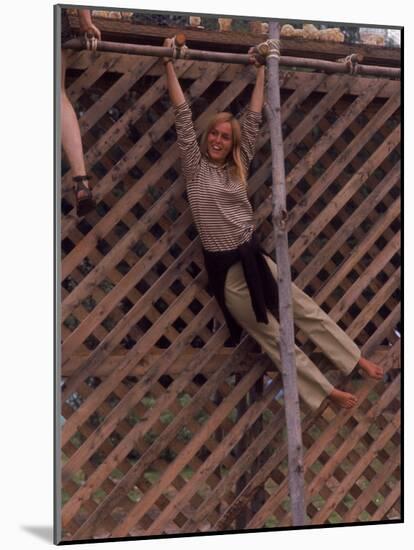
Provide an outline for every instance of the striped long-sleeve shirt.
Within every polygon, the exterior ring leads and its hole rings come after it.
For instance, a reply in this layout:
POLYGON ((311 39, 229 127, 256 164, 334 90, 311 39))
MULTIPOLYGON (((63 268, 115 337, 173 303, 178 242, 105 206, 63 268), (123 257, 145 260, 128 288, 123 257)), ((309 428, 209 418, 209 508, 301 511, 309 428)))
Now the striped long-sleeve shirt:
MULTIPOLYGON (((210 252, 233 250, 249 240, 254 230, 253 211, 247 195, 247 189, 233 173, 228 164, 220 166, 212 162, 200 152, 193 124, 191 110, 186 102, 174 109, 176 120, 177 136, 183 174, 186 181, 188 197, 193 217, 204 248, 210 252)), ((241 124, 242 135, 241 142, 241 157, 247 173, 248 167, 255 151, 255 143, 259 130, 261 119, 261 114, 248 110, 241 124)))

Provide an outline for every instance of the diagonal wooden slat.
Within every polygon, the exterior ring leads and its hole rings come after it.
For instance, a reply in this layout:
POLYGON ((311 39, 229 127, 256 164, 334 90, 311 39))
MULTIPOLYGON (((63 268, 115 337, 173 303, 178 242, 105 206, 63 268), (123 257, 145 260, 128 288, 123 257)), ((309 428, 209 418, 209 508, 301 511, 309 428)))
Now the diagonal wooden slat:
POLYGON ((341 499, 352 482, 357 479, 371 459, 371 455, 373 454, 384 445, 400 426, 398 413, 396 417, 390 424, 381 434, 378 438, 372 445, 370 449, 370 453, 367 453, 359 462, 349 475, 325 504, 324 508, 313 518, 313 523, 318 524, 326 519, 330 512, 335 506, 339 499, 341 499))
POLYGON ((393 173, 389 173, 368 197, 364 200, 353 214, 349 217, 335 236, 335 240, 328 241, 324 247, 322 247, 315 259, 310 262, 297 278, 295 282, 299 286, 304 287, 314 275, 315 271, 319 269, 321 265, 324 265, 342 243, 352 235, 354 228, 360 225, 365 217, 368 206, 374 209, 379 202, 383 199, 385 195, 395 184, 398 179, 398 171, 399 165, 393 173))
MULTIPOLYGON (((283 70, 281 73, 281 87, 284 89, 295 90, 300 87, 306 87, 314 78, 314 72, 306 72, 290 70, 283 70), (286 74, 291 83, 286 83, 284 79, 286 74)), ((74 69, 83 71, 91 65, 91 58, 93 54, 84 50, 83 52, 74 52, 74 57, 70 59, 70 66, 74 69)), ((384 82, 385 86, 379 93, 379 97, 383 98, 392 95, 394 91, 400 87, 399 81, 390 80, 385 78, 377 78, 374 80, 380 80, 384 82)), ((123 73, 127 71, 133 63, 136 56, 131 56, 127 54, 119 54, 120 58, 114 70, 123 73)), ((194 79, 198 79, 207 66, 211 65, 213 62, 201 61, 193 66, 189 78, 194 79)), ((351 93, 355 95, 359 95, 364 87, 367 79, 356 77, 352 77, 351 82, 351 93)), ((149 72, 149 76, 158 76, 164 73, 164 68, 160 66, 156 65, 149 72)), ((234 75, 234 72, 228 72, 221 74, 220 81, 226 82, 231 81, 234 75)), ((322 93, 327 93, 327 88, 326 81, 323 80, 316 90, 322 93)), ((114 55, 108 52, 98 52, 109 61, 114 55)), ((236 73, 241 70, 242 66, 234 65, 233 68, 236 73)), ((113 71, 110 67, 108 72, 113 71)))
POLYGON ((373 245, 378 239, 383 232, 384 228, 388 227, 390 223, 394 221, 400 210, 400 200, 398 199, 393 203, 392 207, 388 209, 384 215, 370 230, 364 239, 357 244, 353 250, 353 254, 342 264, 332 278, 328 280, 326 285, 321 290, 319 295, 322 303, 326 298, 337 285, 339 281, 345 277, 346 275, 373 245))
POLYGON ((350 326, 349 333, 357 335, 358 333, 368 321, 372 318, 372 314, 382 306, 384 299, 388 299, 390 295, 398 289, 400 284, 400 270, 397 270, 393 275, 375 296, 375 297, 358 317, 356 317, 350 326))
POLYGON ((216 464, 224 460, 225 456, 235 445, 242 436, 245 430, 249 428, 265 408, 270 400, 274 399, 274 384, 271 384, 263 397, 263 400, 257 400, 245 413, 233 429, 223 440, 217 448, 197 471, 191 479, 184 490, 176 496, 152 525, 148 532, 149 535, 162 532, 162 525, 178 513, 183 502, 197 491, 198 484, 208 477, 209 473, 214 470, 216 464))
MULTIPOLYGON (((101 96, 79 120, 79 125, 82 135, 89 131, 100 118, 125 94, 125 90, 129 90, 141 77, 145 75, 148 71, 157 61, 154 57, 145 60, 141 59, 137 59, 135 64, 127 71, 119 79, 105 94, 101 96)), ((85 159, 89 165, 91 153, 89 149, 85 159)))
MULTIPOLYGON (((127 454, 139 436, 143 434, 151 428, 152 424, 162 411, 170 405, 170 400, 175 399, 175 395, 182 391, 187 383, 189 376, 196 376, 197 372, 202 370, 205 363, 208 359, 207 353, 222 345, 224 338, 223 334, 218 333, 209 342, 209 344, 205 351, 200 351, 201 357, 195 357, 189 365, 184 373, 174 381, 173 389, 175 391, 165 395, 164 399, 159 400, 156 407, 146 422, 142 422, 132 430, 129 438, 121 443, 114 453, 114 460, 112 461, 109 457, 101 467, 97 469, 93 477, 89 478, 87 484, 81 489, 76 497, 76 502, 79 506, 83 500, 88 498, 93 488, 95 488, 116 465, 116 461, 120 459, 121 453, 127 454)), ((167 350, 151 367, 139 383, 127 396, 128 401, 122 400, 118 407, 126 408, 130 407, 129 400, 133 402, 138 402, 142 396, 146 394, 151 387, 152 381, 158 379, 168 367, 170 362, 175 358, 167 350)), ((66 513, 73 513, 68 502, 68 504, 62 512, 62 519, 66 521, 66 513)), ((204 316, 209 313, 208 308, 204 308, 203 313, 204 316)), ((175 354, 178 354, 180 350, 179 346, 176 346, 175 354)), ((113 411, 118 416, 118 411, 113 411)), ((164 441, 167 440, 164 433, 164 441)))
MULTIPOLYGON (((159 338, 159 330, 165 329, 193 299, 197 291, 197 286, 200 282, 203 274, 200 274, 194 281, 191 286, 187 287, 168 309, 168 313, 165 313, 159 320, 142 338, 136 345, 140 351, 137 355, 136 350, 132 353, 130 352, 118 367, 116 371, 102 384, 99 387, 94 394, 93 403, 89 402, 85 402, 77 411, 65 425, 62 432, 62 441, 71 436, 76 427, 76 418, 81 417, 83 413, 88 417, 88 410, 91 414, 98 399, 104 399, 110 392, 112 385, 119 381, 127 375, 132 367, 159 338)), ((70 383, 74 384, 74 378, 81 380, 85 375, 90 377, 93 373, 87 368, 90 364, 86 363, 75 376, 68 381, 68 387, 65 391, 70 394, 69 385, 70 383)))
POLYGON ((76 348, 101 321, 106 318, 114 307, 135 285, 145 274, 158 261, 171 245, 172 240, 185 231, 191 221, 191 214, 188 209, 160 239, 151 249, 151 254, 145 256, 139 261, 134 266, 123 278, 119 284, 114 287, 101 301, 98 307, 91 312, 84 322, 79 325, 64 342, 62 348, 62 363, 64 364, 66 360, 76 348))
MULTIPOLYGON (((296 207, 289 219, 290 228, 303 214, 304 209, 308 209, 326 187, 331 184, 344 168, 348 162, 360 149, 376 130, 395 110, 398 107, 400 99, 398 94, 389 99, 382 109, 371 120, 362 131, 340 155, 332 165, 330 169, 326 171, 320 179, 317 186, 311 189, 304 200, 302 208, 296 207)), ((367 171, 372 168, 371 164, 366 167, 367 171)), ((381 153, 377 153, 375 158, 381 157, 381 153)), ((395 137, 398 141, 398 132, 396 132, 395 137)), ((386 147, 383 147, 382 151, 386 152, 386 147)))
POLYGON ((360 495, 353 507, 349 509, 347 513, 344 516, 344 522, 354 522, 358 520, 358 516, 362 513, 373 497, 385 483, 388 478, 390 477, 401 461, 401 449, 396 446, 390 458, 384 466, 381 472, 381 475, 376 476, 369 486, 369 490, 360 495))
POLYGON ((139 506, 134 509, 117 527, 113 532, 113 536, 125 536, 146 510, 169 484, 183 466, 184 467, 189 457, 199 449, 209 432, 217 428, 223 417, 227 415, 237 403, 241 397, 253 384, 263 372, 263 367, 260 365, 255 365, 228 397, 218 406, 215 412, 207 422, 193 438, 185 452, 166 470, 160 483, 145 495, 139 506))
MULTIPOLYGON (((247 348, 248 344, 245 340, 239 346, 239 348, 233 356, 216 372, 200 390, 192 404, 194 409, 198 404, 208 397, 212 390, 218 382, 220 378, 226 377, 234 367, 234 363, 242 358, 243 354, 247 348)), ((132 469, 129 475, 125 477, 117 487, 116 492, 119 498, 122 490, 127 490, 134 482, 138 472, 138 468, 142 470, 152 462, 154 457, 159 451, 161 441, 157 441, 155 448, 151 446, 148 458, 142 457, 141 461, 132 469)), ((174 437, 180 425, 181 418, 176 418, 173 424, 170 425, 168 429, 171 435, 164 434, 165 441, 168 441, 169 437, 174 437)), ((104 514, 113 504, 114 498, 113 496, 102 504, 99 510, 99 514, 104 514)), ((96 517, 96 516, 82 526, 78 534, 83 536, 88 533, 88 527, 96 517)), ((185 418, 191 411, 190 404, 188 409, 184 410, 180 416, 185 418)))
POLYGON ((399 128, 397 128, 386 141, 378 149, 374 154, 364 165, 359 173, 355 174, 337 196, 333 202, 310 224, 305 234, 302 234, 291 248, 291 253, 293 258, 297 257, 305 248, 309 241, 317 236, 319 232, 325 225, 356 191, 360 185, 364 183, 368 177, 371 170, 375 170, 387 154, 398 144, 400 136, 399 128))
POLYGON ((330 313, 338 316, 346 310, 349 305, 353 303, 358 295, 375 276, 381 269, 394 255, 399 249, 401 243, 399 234, 396 234, 393 238, 375 259, 375 260, 353 286, 349 290, 337 303, 330 313))
MULTIPOLYGON (((73 392, 76 387, 77 382, 86 376, 92 376, 97 367, 115 348, 122 337, 127 333, 131 324, 135 323, 152 303, 154 296, 164 285, 170 285, 179 274, 183 266, 183 262, 184 258, 179 257, 158 280, 144 296, 130 310, 117 325, 115 330, 111 331, 108 335, 93 352, 83 363, 75 374, 67 381, 65 389, 63 393, 64 400, 73 392)), ((188 261, 191 261, 192 255, 196 252, 195 242, 193 247, 187 249, 185 253, 188 261)), ((142 342, 138 342, 129 353, 127 359, 133 357, 137 350, 142 348, 142 342)), ((138 362, 135 358, 134 363, 138 362)))
POLYGON ((108 59, 99 52, 95 52, 90 64, 82 74, 77 78, 75 82, 70 85, 67 90, 67 95, 72 102, 78 100, 85 90, 92 86, 108 69, 115 68, 120 59, 120 56, 112 56, 108 59))
POLYGON ((337 139, 348 126, 369 104, 377 95, 380 90, 385 84, 373 82, 368 85, 365 91, 354 100, 343 115, 337 119, 334 123, 322 136, 317 142, 293 168, 287 176, 286 184, 289 190, 303 177, 337 139))
MULTIPOLYGON (((69 476, 73 472, 80 468, 87 459, 99 446, 99 441, 110 435, 120 421, 128 412, 134 404, 144 397, 151 387, 155 380, 162 376, 181 349, 179 345, 181 342, 177 341, 176 347, 172 354, 170 349, 162 355, 149 370, 132 392, 132 389, 128 394, 106 418, 93 435, 77 451, 66 464, 62 472, 65 477, 69 476)), ((208 308, 204 308, 203 313, 197 321, 202 323, 206 317, 211 316, 211 312, 208 308)), ((76 419, 71 418, 67 423, 68 426, 66 438, 70 437, 70 427, 76 419)), ((191 334, 190 330, 188 330, 189 336, 186 332, 182 334, 182 340, 184 344, 191 334)), ((222 344, 224 338, 221 336, 217 345, 222 344)), ((158 401, 158 407, 162 406, 163 401, 158 401)), ((138 431, 146 426, 143 423, 138 431)), ((190 325, 190 329, 194 330, 194 326, 190 325)), ((175 387, 180 387, 177 382, 175 387)))
MULTIPOLYGON (((398 482, 384 501, 384 503, 380 506, 376 512, 372 517, 372 521, 378 521, 385 516, 390 509, 401 499, 401 484, 402 483, 398 482)), ((399 513, 397 517, 390 518, 400 520, 400 514, 399 513)))
POLYGON ((62 317, 64 318, 74 310, 88 294, 91 290, 95 289, 110 267, 114 266, 121 261, 129 249, 132 248, 144 232, 149 230, 164 212, 168 209, 169 205, 179 199, 184 190, 184 182, 182 178, 169 188, 162 196, 136 223, 131 229, 111 250, 107 255, 103 257, 97 266, 89 272, 86 276, 67 297, 62 304, 62 317))

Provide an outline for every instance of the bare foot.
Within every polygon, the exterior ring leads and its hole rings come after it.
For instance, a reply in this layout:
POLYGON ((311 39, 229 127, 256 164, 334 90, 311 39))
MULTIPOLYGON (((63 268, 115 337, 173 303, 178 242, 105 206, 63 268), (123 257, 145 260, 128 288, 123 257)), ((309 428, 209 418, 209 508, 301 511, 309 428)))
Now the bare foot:
POLYGON ((384 372, 383 368, 368 360, 362 357, 361 357, 359 361, 359 364, 363 371, 371 378, 378 380, 383 379, 384 376, 384 372))
POLYGON ((330 399, 338 405, 343 408, 350 408, 354 407, 357 403, 357 398, 353 394, 339 390, 334 388, 329 396, 330 399))

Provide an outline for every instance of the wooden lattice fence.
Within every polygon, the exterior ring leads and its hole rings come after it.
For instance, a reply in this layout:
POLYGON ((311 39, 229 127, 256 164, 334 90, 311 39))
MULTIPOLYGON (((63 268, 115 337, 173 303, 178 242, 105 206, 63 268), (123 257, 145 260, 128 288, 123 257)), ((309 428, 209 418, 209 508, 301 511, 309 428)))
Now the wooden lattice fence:
MULTIPOLYGON (((162 64, 156 58, 85 52, 72 54, 67 77, 69 95, 78 111, 88 167, 99 204, 95 212, 80 220, 74 216, 70 171, 62 170, 61 348, 62 378, 62 536, 63 540, 230 530, 288 526, 290 521, 287 488, 287 462, 280 374, 248 337, 235 349, 229 346, 227 330, 217 305, 207 290, 199 240, 191 218, 179 165, 174 126, 162 64)), ((282 110, 289 211, 289 238, 293 279, 325 309, 363 349, 366 355, 380 361, 389 374, 387 382, 368 381, 355 372, 350 380, 341 380, 314 346, 298 331, 297 341, 330 378, 355 391, 360 403, 352 410, 340 410, 326 401, 314 415, 302 405, 307 508, 310 524, 344 523, 400 519, 400 415, 399 338, 400 224, 399 81, 286 70, 281 77, 282 110)), ((244 111, 251 90, 255 69, 217 63, 178 61, 175 68, 192 104, 197 130, 201 132, 210 114, 220 110, 244 111)), ((265 249, 273 251, 270 192, 271 164, 269 133, 264 123, 251 170, 249 192, 265 249)))

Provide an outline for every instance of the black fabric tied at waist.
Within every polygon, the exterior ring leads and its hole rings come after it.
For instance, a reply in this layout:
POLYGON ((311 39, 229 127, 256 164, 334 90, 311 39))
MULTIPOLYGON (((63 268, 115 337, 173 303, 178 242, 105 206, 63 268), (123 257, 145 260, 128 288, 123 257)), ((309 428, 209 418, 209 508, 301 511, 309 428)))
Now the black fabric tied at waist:
POLYGON ((242 329, 228 309, 225 302, 225 284, 227 273, 231 266, 241 260, 245 278, 250 294, 253 309, 258 322, 268 323, 267 310, 277 313, 278 303, 278 297, 277 284, 264 256, 268 254, 260 247, 257 235, 253 233, 251 240, 232 250, 216 252, 211 252, 203 249, 205 265, 211 289, 223 313, 233 341, 237 344, 240 340, 242 329))

